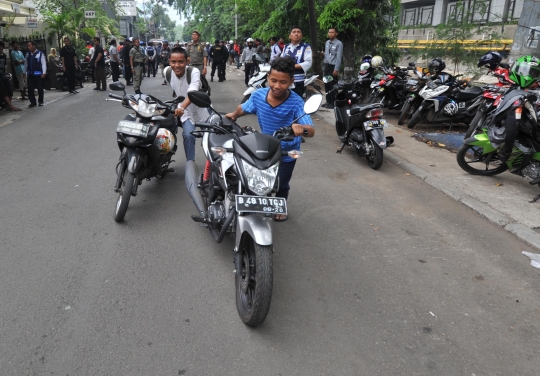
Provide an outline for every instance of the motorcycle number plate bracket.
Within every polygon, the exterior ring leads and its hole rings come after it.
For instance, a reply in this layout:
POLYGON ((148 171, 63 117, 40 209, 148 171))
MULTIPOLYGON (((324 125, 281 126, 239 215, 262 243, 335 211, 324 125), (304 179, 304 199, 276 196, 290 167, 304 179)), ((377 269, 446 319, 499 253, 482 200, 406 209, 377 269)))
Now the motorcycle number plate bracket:
POLYGON ((121 133, 135 136, 140 137, 146 137, 148 134, 150 128, 150 124, 147 124, 122 120, 118 124, 116 131, 117 133, 121 133))
POLYGON ((243 195, 239 196, 236 196, 235 203, 237 212, 252 212, 270 214, 287 214, 287 207, 285 198, 276 197, 256 196, 252 196, 243 195))
POLYGON ((369 129, 380 128, 388 127, 388 125, 385 119, 381 119, 379 120, 372 120, 364 122, 363 124, 365 128, 365 129, 369 129))

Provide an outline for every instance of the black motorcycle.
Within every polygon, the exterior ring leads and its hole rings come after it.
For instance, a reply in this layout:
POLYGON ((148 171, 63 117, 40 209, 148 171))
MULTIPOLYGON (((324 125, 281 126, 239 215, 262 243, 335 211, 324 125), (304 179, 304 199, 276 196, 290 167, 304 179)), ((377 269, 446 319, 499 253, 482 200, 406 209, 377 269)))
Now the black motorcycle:
POLYGON ((175 171, 168 166, 173 162, 172 157, 175 153, 177 148, 177 138, 178 124, 173 112, 177 104, 182 102, 185 98, 180 96, 171 101, 164 103, 151 95, 139 94, 126 94, 124 85, 120 82, 113 82, 109 86, 112 91, 124 91, 124 96, 109 93, 109 97, 113 100, 121 102, 124 107, 136 111, 119 122, 116 129, 118 146, 121 152, 119 161, 116 168, 117 178, 114 190, 118 195, 114 218, 115 222, 121 222, 125 216, 131 196, 136 196, 138 187, 144 179, 148 179, 155 177, 163 177, 166 173, 175 171), (171 133, 159 132, 163 129, 171 133), (172 139, 167 138, 172 133, 172 139))
POLYGON ((426 68, 422 69, 423 68, 415 67, 414 63, 409 63, 409 69, 414 70, 416 77, 410 77, 405 84, 403 90, 406 96, 406 99, 401 110, 400 116, 398 120, 398 125, 403 125, 416 111, 423 101, 423 98, 419 94, 420 92, 426 84, 429 78, 429 73, 426 68))
POLYGON ((397 67, 389 67, 383 66, 379 68, 384 74, 380 81, 378 86, 373 88, 370 94, 370 97, 367 103, 381 103, 382 107, 394 110, 400 110, 405 102, 406 100, 406 94, 403 89, 407 81, 408 70, 397 67))
MULTIPOLYGON (((343 81, 339 81, 331 91, 336 91, 334 102, 335 125, 337 134, 342 143, 340 148, 338 148, 337 153, 341 153, 344 147, 348 145, 352 147, 355 154, 361 157, 365 156, 370 167, 375 170, 379 169, 382 165, 383 159, 383 150, 394 142, 393 136, 385 137, 383 128, 388 126, 386 120, 382 118, 383 112, 381 103, 376 103, 364 105, 358 104, 356 98, 351 97, 356 93, 353 89, 354 83, 343 81)), ((329 78, 325 78, 328 83, 329 78)))

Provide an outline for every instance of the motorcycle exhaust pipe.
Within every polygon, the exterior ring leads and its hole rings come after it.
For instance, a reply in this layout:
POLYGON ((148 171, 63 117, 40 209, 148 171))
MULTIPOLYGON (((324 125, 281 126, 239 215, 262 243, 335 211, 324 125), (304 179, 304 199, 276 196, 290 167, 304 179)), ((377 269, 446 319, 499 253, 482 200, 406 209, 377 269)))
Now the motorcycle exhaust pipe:
POLYGON ((194 161, 189 160, 191 161, 187 161, 185 168, 185 177, 186 187, 191 198, 201 216, 204 218, 206 214, 206 210, 203 198, 199 190, 198 185, 198 171, 194 161))

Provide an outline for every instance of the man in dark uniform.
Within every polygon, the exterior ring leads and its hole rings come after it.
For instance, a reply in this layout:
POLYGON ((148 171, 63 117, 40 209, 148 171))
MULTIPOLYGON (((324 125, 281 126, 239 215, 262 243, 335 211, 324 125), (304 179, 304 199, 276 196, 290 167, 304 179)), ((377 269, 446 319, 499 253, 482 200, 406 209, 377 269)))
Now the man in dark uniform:
POLYGON ((126 38, 125 41, 124 47, 123 47, 121 52, 123 60, 124 72, 124 77, 126 81, 126 85, 129 86, 133 85, 132 80, 133 77, 131 64, 130 61, 130 51, 133 46, 131 43, 130 39, 126 38))
POLYGON ((78 68, 77 54, 68 37, 64 37, 64 46, 60 51, 60 55, 62 59, 63 68, 65 72, 68 84, 68 88, 70 93, 74 94, 78 93, 75 89, 76 83, 76 79, 75 75, 78 68))
POLYGON ((219 82, 222 82, 226 80, 225 75, 226 69, 226 65, 229 58, 229 51, 226 46, 225 40, 221 40, 220 44, 222 48, 222 62, 218 70, 218 74, 219 82))
POLYGON ((212 60, 211 81, 212 82, 213 82, 213 78, 217 67, 218 70, 218 76, 219 82, 223 82, 222 78, 220 76, 220 71, 219 73, 223 60, 224 54, 223 50, 226 49, 220 43, 220 39, 216 39, 215 41, 215 45, 211 47, 210 52, 210 56, 212 60))

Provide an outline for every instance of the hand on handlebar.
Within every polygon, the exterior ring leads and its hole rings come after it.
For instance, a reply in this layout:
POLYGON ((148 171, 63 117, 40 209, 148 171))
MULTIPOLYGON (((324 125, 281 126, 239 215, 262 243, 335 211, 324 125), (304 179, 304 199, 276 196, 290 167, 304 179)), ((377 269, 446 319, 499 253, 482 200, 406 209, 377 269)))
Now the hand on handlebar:
POLYGON ((225 117, 233 121, 234 123, 237 119, 234 115, 234 113, 228 113, 224 115, 226 116, 225 117))
POLYGON ((302 125, 295 123, 296 124, 292 124, 292 130, 295 136, 299 136, 303 135, 303 133, 304 129, 302 125))

